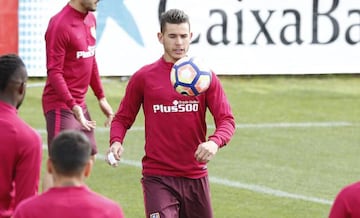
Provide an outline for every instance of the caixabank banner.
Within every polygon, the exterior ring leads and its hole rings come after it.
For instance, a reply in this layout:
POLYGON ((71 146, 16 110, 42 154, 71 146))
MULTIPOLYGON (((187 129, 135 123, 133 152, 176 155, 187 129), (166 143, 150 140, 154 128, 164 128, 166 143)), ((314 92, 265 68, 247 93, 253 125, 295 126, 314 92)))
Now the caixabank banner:
MULTIPOLYGON (((243 75, 248 74, 321 74, 360 73, 360 67, 358 53, 360 46, 360 4, 358 0, 222 0, 103 0, 98 3, 98 7, 95 13, 97 20, 96 35, 97 39, 96 54, 101 75, 106 76, 130 76, 143 65, 150 63, 159 58, 163 52, 162 45, 158 42, 157 35, 159 31, 159 14, 171 8, 178 8, 183 10, 189 15, 193 34, 189 55, 197 56, 206 61, 217 74, 243 75)), ((45 59, 45 46, 44 35, 50 17, 56 13, 67 4, 68 0, 19 0, 19 53, 24 59, 27 65, 30 76, 46 76, 45 59)))

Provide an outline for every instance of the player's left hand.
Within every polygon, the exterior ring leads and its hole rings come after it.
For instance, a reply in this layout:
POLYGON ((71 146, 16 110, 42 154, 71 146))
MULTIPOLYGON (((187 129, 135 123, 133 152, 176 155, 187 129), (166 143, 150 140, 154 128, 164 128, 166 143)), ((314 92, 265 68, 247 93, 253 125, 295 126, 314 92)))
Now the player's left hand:
POLYGON ((105 127, 109 127, 111 124, 112 120, 114 116, 114 114, 112 108, 105 97, 104 97, 99 100, 99 104, 102 111, 106 116, 107 118, 104 123, 105 127))
POLYGON ((215 155, 217 152, 219 148, 219 146, 214 142, 210 140, 209 141, 201 143, 198 147, 195 153, 195 157, 197 161, 202 162, 207 162, 211 160, 215 155))
POLYGON ((75 117, 79 122, 85 130, 90 131, 96 127, 96 121, 91 120, 87 120, 85 117, 82 109, 81 106, 77 105, 76 105, 72 108, 72 112, 73 112, 75 117))

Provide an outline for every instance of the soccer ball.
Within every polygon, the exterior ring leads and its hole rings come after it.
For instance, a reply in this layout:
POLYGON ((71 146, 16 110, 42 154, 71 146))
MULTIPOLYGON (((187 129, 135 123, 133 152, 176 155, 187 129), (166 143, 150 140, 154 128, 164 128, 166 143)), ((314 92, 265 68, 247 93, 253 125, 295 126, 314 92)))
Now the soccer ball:
POLYGON ((195 57, 189 57, 187 56, 182 58, 175 62, 171 70, 170 76, 170 80, 172 85, 177 92, 183 95, 188 96, 197 96, 205 92, 209 88, 211 81, 212 75, 211 70, 202 63, 199 58, 195 57))

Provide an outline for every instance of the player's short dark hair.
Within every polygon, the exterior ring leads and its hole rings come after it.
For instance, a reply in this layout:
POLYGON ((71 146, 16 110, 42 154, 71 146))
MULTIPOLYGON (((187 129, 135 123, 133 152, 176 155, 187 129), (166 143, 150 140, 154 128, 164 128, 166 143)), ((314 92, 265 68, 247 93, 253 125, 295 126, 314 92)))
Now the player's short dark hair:
POLYGON ((62 175, 69 176, 79 175, 84 168, 86 164, 90 158, 91 154, 91 145, 89 140, 84 133, 76 130, 64 130, 55 137, 49 147, 49 156, 57 173, 62 175))
POLYGON ((4 91, 6 88, 8 84, 11 79, 15 74, 17 70, 21 67, 25 67, 25 65, 22 60, 18 55, 14 54, 6 54, 1 56, 0 57, 0 91, 4 91))
POLYGON ((188 15, 183 11, 178 9, 171 9, 161 14, 160 19, 160 31, 163 33, 166 23, 175 24, 188 23, 190 27, 190 23, 188 15))

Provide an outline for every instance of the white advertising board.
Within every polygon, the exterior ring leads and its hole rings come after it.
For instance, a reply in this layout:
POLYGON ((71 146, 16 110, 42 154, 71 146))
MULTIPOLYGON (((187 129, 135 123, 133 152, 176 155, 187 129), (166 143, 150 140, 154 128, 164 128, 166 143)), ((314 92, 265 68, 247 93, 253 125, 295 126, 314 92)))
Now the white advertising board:
MULTIPOLYGON (((96 54, 101 76, 129 76, 142 66, 152 62, 160 57, 163 51, 162 46, 157 39, 159 28, 158 16, 163 10, 174 8, 182 9, 190 16, 193 41, 188 54, 198 56, 207 61, 217 74, 245 75, 260 74, 315 74, 360 73, 360 64, 357 56, 360 46, 360 5, 358 0, 264 0, 153 0, 103 0, 98 3, 98 8, 95 13, 97 17, 97 46, 96 54)), ((66 0, 20 0, 19 15, 19 52, 27 65, 30 76, 46 76, 44 34, 49 18, 66 4, 66 0)))

